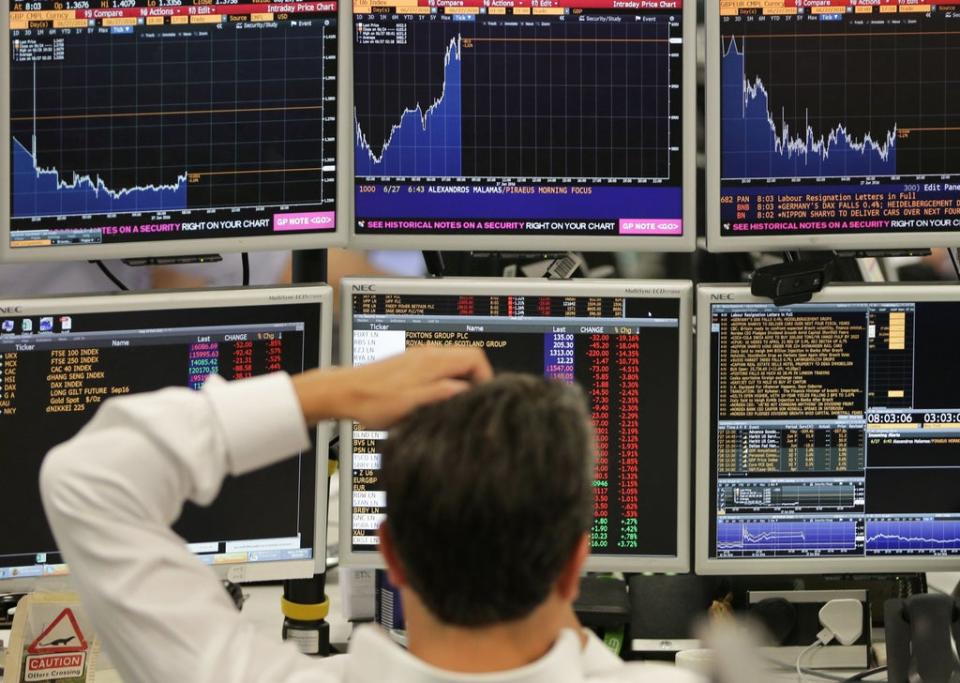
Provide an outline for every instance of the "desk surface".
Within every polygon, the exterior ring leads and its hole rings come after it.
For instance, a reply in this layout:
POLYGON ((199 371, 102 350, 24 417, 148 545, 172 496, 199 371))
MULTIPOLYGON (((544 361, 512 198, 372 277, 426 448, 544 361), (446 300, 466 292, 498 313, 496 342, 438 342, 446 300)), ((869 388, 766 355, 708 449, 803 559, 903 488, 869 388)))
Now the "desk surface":
MULTIPOLYGON (((241 613, 243 618, 253 623, 258 632, 269 638, 281 638, 283 618, 279 604, 282 591, 281 586, 245 586, 243 590, 247 600, 241 613)), ((348 641, 352 626, 343 616, 338 578, 338 573, 335 569, 328 576, 327 590, 331 603, 329 622, 331 626, 331 641, 335 643, 344 643, 348 641)), ((931 585, 941 590, 951 590, 960 577, 960 573, 930 575, 929 580, 931 585)), ((796 683, 797 679, 796 673, 786 670, 769 671, 769 677, 763 683, 796 683)), ((120 678, 114 670, 106 669, 97 673, 97 683, 122 683, 120 678)), ((833 672, 839 675, 850 675, 855 672, 851 670, 838 670, 833 672)), ((815 681, 820 679, 808 677, 808 681, 815 681)))
MULTIPOLYGON (((281 639, 283 616, 280 609, 281 586, 277 585, 265 586, 244 586, 243 591, 247 598, 241 614, 244 619, 253 623, 258 632, 269 638, 281 639)), ((339 585, 339 572, 334 570, 328 573, 327 592, 331 604, 328 619, 331 629, 331 643, 343 643, 348 642, 352 627, 343 615, 341 592, 339 585)), ((960 580, 960 572, 928 574, 928 582, 933 589, 950 593, 960 580)), ((336 503, 337 479, 332 487, 328 534, 328 542, 335 545, 338 534, 338 517, 339 507, 336 503)), ((771 671, 767 683, 776 683, 780 681, 796 683, 796 673, 787 671, 771 671)), ((120 679, 114 671, 108 669, 97 674, 98 683, 119 683, 120 679)), ((838 671, 834 673, 852 675, 853 671, 838 671)), ((104 665, 109 665, 104 656, 104 665)), ((817 679, 807 677, 812 681, 817 679)))

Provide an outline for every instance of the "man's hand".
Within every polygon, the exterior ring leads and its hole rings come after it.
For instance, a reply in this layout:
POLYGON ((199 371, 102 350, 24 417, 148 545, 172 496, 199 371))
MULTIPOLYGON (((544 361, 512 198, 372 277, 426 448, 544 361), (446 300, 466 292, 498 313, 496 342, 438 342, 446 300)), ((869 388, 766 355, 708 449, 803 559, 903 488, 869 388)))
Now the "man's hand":
POLYGON ((473 384, 491 379, 493 372, 485 355, 480 349, 430 346, 421 346, 385 360, 354 368, 338 368, 312 371, 295 376, 293 380, 306 420, 311 424, 327 419, 354 419, 371 428, 386 428, 419 406, 447 399, 467 389, 473 384))

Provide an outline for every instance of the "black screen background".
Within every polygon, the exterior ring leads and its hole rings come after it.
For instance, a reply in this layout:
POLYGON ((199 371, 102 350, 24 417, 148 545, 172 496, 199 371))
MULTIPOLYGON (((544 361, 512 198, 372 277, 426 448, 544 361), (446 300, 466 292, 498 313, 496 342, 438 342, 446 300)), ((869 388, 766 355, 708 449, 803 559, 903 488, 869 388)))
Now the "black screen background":
MULTIPOLYGON (((9 525, 0 537, 0 556, 54 551, 55 545, 40 502, 37 479, 42 460, 52 447, 72 437, 96 413, 92 408, 83 413, 42 414, 46 399, 49 352, 20 352, 16 415, 0 417, 0 467, 7 510, 17 510, 18 523, 9 525)), ((303 547, 314 546, 316 461, 312 450, 256 472, 226 479, 215 504, 205 509, 188 502, 173 529, 189 543, 295 536, 299 527, 303 547)), ((261 324, 284 322, 304 322, 304 335, 284 347, 283 366, 289 373, 318 366, 320 334, 319 305, 259 306, 72 315, 74 332, 171 327, 261 324)), ((132 394, 171 386, 187 386, 187 349, 185 345, 101 349, 102 367, 113 384, 130 384, 132 394)), ((220 373, 231 380, 229 363, 221 362, 220 373)))

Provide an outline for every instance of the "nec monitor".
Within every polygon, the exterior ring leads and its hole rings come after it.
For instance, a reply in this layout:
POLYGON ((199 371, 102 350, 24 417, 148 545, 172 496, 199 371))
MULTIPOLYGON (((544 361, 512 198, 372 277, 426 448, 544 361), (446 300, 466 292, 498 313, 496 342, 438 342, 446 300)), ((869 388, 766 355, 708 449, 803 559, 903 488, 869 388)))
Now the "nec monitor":
POLYGON ((955 286, 859 286, 831 286, 810 302, 781 308, 752 296, 746 287, 701 287, 698 291, 698 393, 697 542, 697 572, 714 574, 775 574, 944 571, 957 567, 960 556, 960 416, 960 367, 955 346, 960 327, 960 307, 955 286))
MULTIPOLYGON (((341 347, 344 365, 368 363, 419 344, 466 345, 482 348, 496 370, 533 373, 581 385, 589 397, 598 445, 593 481, 595 506, 589 569, 619 571, 689 571, 689 439, 692 283, 680 281, 629 281, 529 282, 450 278, 439 281, 347 279, 343 283, 341 347)), ((385 517, 386 496, 379 482, 382 444, 388 432, 367 429, 361 424, 343 423, 341 434, 341 560, 354 566, 383 566, 378 551, 377 529, 385 517)))
POLYGON ((904 0, 706 0, 707 246, 712 251, 807 249, 868 249, 960 245, 960 97, 953 82, 960 53, 960 14, 952 3, 924 4, 904 0))
POLYGON ((338 20, 337 0, 270 2, 151 0, 5 0, 0 7, 0 136, 7 148, 0 156, 0 260, 19 261, 145 257, 329 246, 346 242, 336 228, 338 20))
POLYGON ((695 236, 695 1, 622 2, 618 0, 354 0, 351 105, 353 209, 351 243, 362 248, 561 250, 618 250, 693 251, 695 236))
MULTIPOLYGON (((38 472, 49 449, 77 434, 107 398, 175 386, 198 389, 211 373, 231 380, 280 370, 292 373, 329 364, 331 292, 326 286, 111 295, 107 296, 0 300, 0 482, 11 522, 0 536, 0 591, 9 592, 65 581, 66 569, 45 518, 38 490, 38 472)), ((326 459, 328 430, 319 430, 310 449, 271 467, 225 481, 217 500, 207 509, 187 504, 174 528, 199 558, 233 581, 310 577, 324 564, 327 481, 326 459)))

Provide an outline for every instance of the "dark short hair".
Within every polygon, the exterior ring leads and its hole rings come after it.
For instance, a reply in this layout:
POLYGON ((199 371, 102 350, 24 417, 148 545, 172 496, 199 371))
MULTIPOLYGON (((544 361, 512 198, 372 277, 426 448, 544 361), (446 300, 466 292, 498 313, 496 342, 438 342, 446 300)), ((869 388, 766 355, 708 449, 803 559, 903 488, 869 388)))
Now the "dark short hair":
POLYGON ((392 429, 383 449, 381 474, 387 498, 387 527, 409 584, 439 621, 453 625, 476 627, 523 618, 543 602, 585 532, 591 528, 593 513, 592 473, 594 444, 590 415, 580 388, 533 376, 511 374, 502 376, 441 403, 420 408, 392 429))

